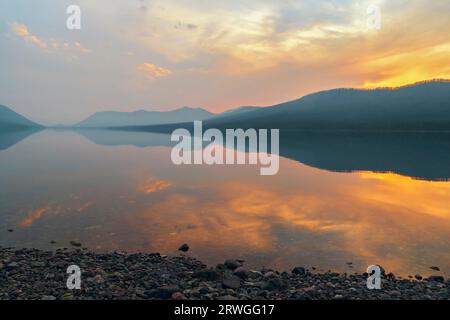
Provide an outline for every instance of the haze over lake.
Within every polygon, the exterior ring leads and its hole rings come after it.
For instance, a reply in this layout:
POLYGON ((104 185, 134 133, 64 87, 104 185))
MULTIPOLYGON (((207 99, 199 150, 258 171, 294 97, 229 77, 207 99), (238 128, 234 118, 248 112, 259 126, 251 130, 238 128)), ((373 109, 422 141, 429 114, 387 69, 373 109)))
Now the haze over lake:
POLYGON ((226 166, 174 166, 170 160, 170 136, 143 132, 119 132, 103 130, 65 131, 44 130, 27 136, 2 133, 0 155, 0 217, 0 230, 14 229, 12 233, 1 232, 0 246, 31 247, 50 249, 69 246, 70 241, 80 241, 83 246, 96 251, 122 250, 176 254, 181 243, 188 243, 191 248, 189 254, 211 264, 223 262, 224 257, 241 258, 251 267, 265 266, 288 270, 297 265, 350 272, 364 270, 370 264, 377 263, 397 274, 433 273, 428 267, 436 265, 447 271, 450 267, 450 210, 448 206, 450 195, 449 168, 450 138, 444 134, 413 136, 395 134, 364 137, 343 135, 281 136, 280 144, 281 156, 279 173, 275 176, 259 176, 259 166, 240 165, 226 166), (346 262, 353 262, 352 268, 346 262))

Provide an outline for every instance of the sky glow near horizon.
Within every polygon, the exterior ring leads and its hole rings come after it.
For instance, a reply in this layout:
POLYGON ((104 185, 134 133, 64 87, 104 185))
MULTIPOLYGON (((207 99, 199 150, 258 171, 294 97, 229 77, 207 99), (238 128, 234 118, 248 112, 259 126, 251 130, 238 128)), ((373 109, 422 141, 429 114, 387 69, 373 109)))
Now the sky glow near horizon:
POLYGON ((436 78, 450 78, 450 36, 450 1, 403 0, 343 1, 307 0, 302 1, 236 0, 219 1, 196 0, 163 0, 106 1, 6 0, 0 4, 0 103, 34 120, 45 124, 74 123, 98 111, 168 110, 183 106, 202 107, 214 112, 247 105, 270 105, 298 98, 312 92, 339 87, 368 88, 382 86, 395 86, 436 78), (80 5, 82 12, 82 30, 66 29, 66 8, 72 4, 80 5), (372 3, 381 7, 382 30, 367 30, 367 10, 372 3))

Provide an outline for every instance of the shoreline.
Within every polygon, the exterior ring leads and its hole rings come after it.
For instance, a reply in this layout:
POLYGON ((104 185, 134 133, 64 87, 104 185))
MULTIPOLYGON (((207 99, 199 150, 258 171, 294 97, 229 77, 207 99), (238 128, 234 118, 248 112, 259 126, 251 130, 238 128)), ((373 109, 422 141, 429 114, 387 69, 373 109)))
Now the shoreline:
POLYGON ((96 253, 79 249, 68 251, 60 249, 53 251, 46 251, 35 249, 0 248, 0 300, 14 300, 18 299, 33 300, 145 300, 149 299, 180 300, 345 300, 450 300, 450 279, 445 279, 441 276, 433 276, 423 279, 398 279, 392 274, 382 276, 382 290, 369 290, 366 286, 367 275, 330 272, 324 273, 312 273, 301 267, 296 267, 290 272, 279 272, 271 269, 247 270, 244 262, 230 259, 214 267, 208 266, 197 259, 186 256, 165 256, 158 253, 96 253), (81 270, 81 289, 69 290, 66 285, 68 277, 67 268, 71 265, 78 265, 81 270))

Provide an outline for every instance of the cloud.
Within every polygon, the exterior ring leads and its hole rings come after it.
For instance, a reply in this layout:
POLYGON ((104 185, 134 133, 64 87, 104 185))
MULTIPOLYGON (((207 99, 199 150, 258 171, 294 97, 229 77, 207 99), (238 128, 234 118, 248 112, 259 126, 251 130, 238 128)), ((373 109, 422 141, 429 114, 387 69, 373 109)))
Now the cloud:
POLYGON ((147 179, 144 183, 139 186, 138 187, 138 191, 140 191, 146 193, 153 193, 164 190, 168 188, 173 186, 172 182, 166 180, 162 180, 152 176, 147 179))
POLYGON ((18 36, 22 38, 28 42, 33 44, 43 49, 48 50, 62 50, 69 51, 72 53, 88 53, 92 51, 86 48, 79 42, 75 42, 71 43, 62 41, 52 38, 45 40, 31 33, 26 25, 15 22, 11 24, 11 31, 18 36))
POLYGON ((151 79, 155 79, 168 76, 172 74, 172 70, 166 69, 162 67, 157 66, 151 63, 144 63, 139 65, 138 65, 137 69, 141 72, 147 77, 151 79))
POLYGON ((43 40, 29 32, 29 31, 26 25, 17 23, 12 23, 11 25, 11 29, 15 34, 29 42, 41 48, 46 49, 47 47, 47 43, 43 40))

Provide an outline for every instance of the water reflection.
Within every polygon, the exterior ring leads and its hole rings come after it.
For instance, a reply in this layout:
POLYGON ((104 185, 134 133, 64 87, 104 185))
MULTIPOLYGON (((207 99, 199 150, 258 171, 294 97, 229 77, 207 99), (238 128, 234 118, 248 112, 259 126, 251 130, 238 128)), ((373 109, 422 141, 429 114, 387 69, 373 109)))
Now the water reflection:
MULTIPOLYGON (((366 171, 383 172, 390 172, 425 180, 450 180, 450 133, 435 133, 431 132, 413 133, 360 133, 338 132, 331 133, 307 132, 285 132, 281 131, 280 156, 298 161, 304 164, 321 169, 339 172, 366 171)), ((96 144, 113 146, 132 145, 140 147, 173 146, 169 135, 154 133, 153 134, 140 132, 103 130, 81 130, 81 134, 96 144)))
POLYGON ((15 130, 2 130, 0 127, 0 151, 5 150, 11 147, 35 133, 40 131, 40 129, 30 128, 31 129, 15 130))
MULTIPOLYGON (((450 269, 450 210, 448 206, 450 195, 450 183, 442 181, 423 181, 393 173, 377 173, 366 171, 343 173, 322 170, 302 164, 291 154, 292 159, 281 158, 279 175, 263 178, 255 166, 174 166, 170 161, 170 149, 164 141, 166 136, 141 133, 135 143, 137 136, 120 133, 120 140, 113 140, 111 135, 92 138, 92 131, 82 137, 74 132, 59 132, 43 131, 0 154, 0 179, 9 183, 0 185, 0 230, 15 229, 13 233, 1 232, 0 245, 48 248, 67 246, 72 239, 92 249, 102 250, 157 251, 174 255, 180 244, 188 242, 194 255, 209 263, 221 262, 225 257, 243 258, 251 266, 267 266, 288 269, 294 265, 315 266, 323 270, 360 271, 373 263, 382 263, 388 270, 403 274, 420 272, 427 275, 431 265, 438 265, 444 270, 450 269), (109 146, 90 143, 84 137, 91 137, 97 144, 100 140, 109 146), (147 140, 153 148, 143 148, 147 140), (345 264, 353 261, 353 270, 345 264), (51 240, 57 241, 57 245, 50 245, 51 240)), ((353 163, 342 154, 324 151, 318 147, 311 152, 313 140, 296 138, 303 158, 326 167, 333 161, 316 155, 335 155, 339 164, 334 170, 341 168, 341 164, 353 163)), ((425 145, 443 149, 447 141, 426 140, 425 145)), ((383 171, 391 171, 400 161, 384 162, 380 160, 372 163, 393 166, 383 171)), ((322 144, 341 150, 343 146, 332 142, 322 144)), ((343 145, 356 145, 355 151, 363 147, 352 141, 343 145)), ((405 141, 399 148, 411 147, 405 141)), ((357 170, 363 169, 369 163, 363 163, 357 170)), ((424 164, 409 168, 425 168, 424 164)))

